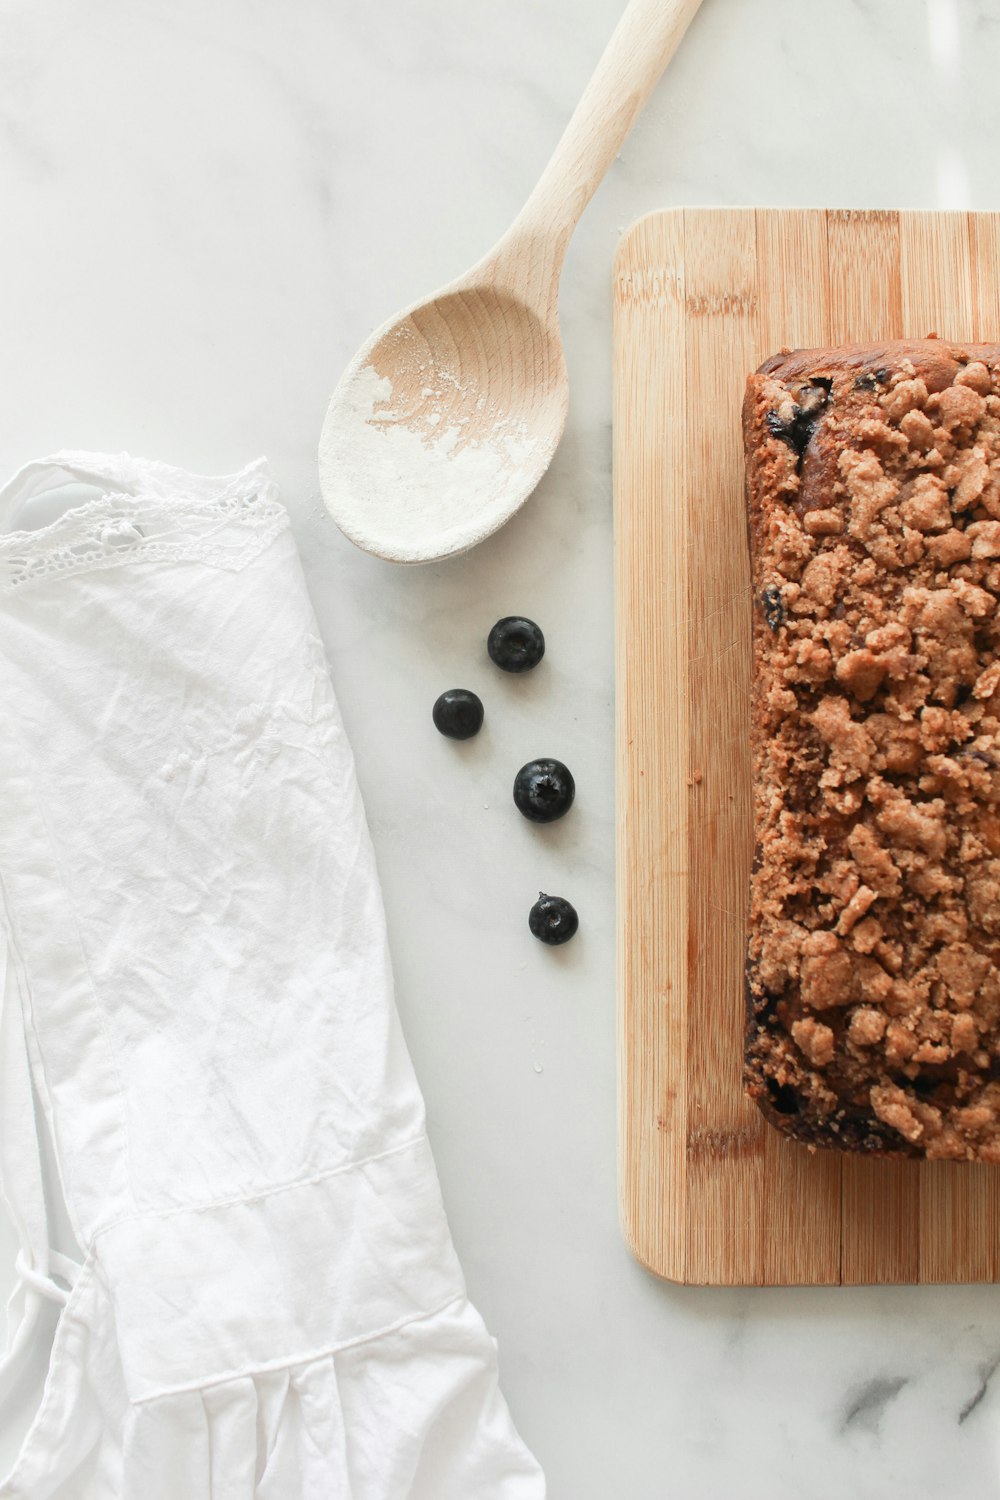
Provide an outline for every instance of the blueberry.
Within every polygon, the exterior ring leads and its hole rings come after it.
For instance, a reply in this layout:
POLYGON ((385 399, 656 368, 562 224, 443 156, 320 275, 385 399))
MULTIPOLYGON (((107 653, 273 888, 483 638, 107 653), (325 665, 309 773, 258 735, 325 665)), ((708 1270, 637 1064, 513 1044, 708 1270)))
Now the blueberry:
POLYGON ((514 802, 521 813, 531 821, 545 823, 562 817, 572 805, 575 794, 574 777, 563 763, 554 759, 539 759, 525 764, 516 775, 513 788, 514 802))
POLYGON ((533 669, 544 656, 545 646, 543 633, 536 623, 526 618, 513 616, 501 619, 493 627, 488 636, 487 649, 491 660, 504 671, 518 673, 533 669))
POLYGON ((822 415, 832 388, 832 380, 816 376, 809 385, 801 388, 799 403, 793 406, 790 417, 782 418, 777 411, 770 411, 765 416, 765 424, 771 434, 784 441, 802 456, 822 415))
POLYGON ((567 942, 577 932, 579 923, 578 914, 570 902, 565 899, 540 892, 538 901, 533 905, 529 913, 528 923, 531 933, 542 942, 552 946, 567 942))
POLYGON ((778 587, 772 585, 763 590, 761 597, 766 622, 772 631, 777 632, 785 621, 786 617, 786 612, 782 592, 778 587))
POLYGON ((484 720, 484 707, 478 696, 469 690, 461 689, 452 689, 441 694, 434 704, 432 714, 434 724, 441 734, 454 739, 463 740, 476 735, 481 728, 484 720))

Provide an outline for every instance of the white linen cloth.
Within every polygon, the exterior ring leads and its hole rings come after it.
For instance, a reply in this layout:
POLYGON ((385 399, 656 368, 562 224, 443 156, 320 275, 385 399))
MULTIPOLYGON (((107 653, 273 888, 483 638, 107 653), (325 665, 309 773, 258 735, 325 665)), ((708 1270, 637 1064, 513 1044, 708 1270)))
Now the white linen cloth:
POLYGON ((228 479, 204 479, 139 459, 64 453, 23 470, 0 496, 0 872, 5 962, 0 1038, 0 1186, 20 1237, 19 1279, 9 1306, 6 1377, 13 1380, 42 1298, 64 1299, 43 1401, 12 1473, 0 1486, 1 1500, 540 1500, 545 1485, 498 1392, 495 1345, 465 1294, 425 1134, 423 1106, 395 1015, 380 893, 355 775, 288 523, 262 463, 228 479), (79 1269, 51 1251, 32 1106, 32 1083, 52 1138, 68 1214, 85 1259, 79 1269), (40 531, 11 531, 24 498, 70 480, 97 485, 99 492, 40 531))

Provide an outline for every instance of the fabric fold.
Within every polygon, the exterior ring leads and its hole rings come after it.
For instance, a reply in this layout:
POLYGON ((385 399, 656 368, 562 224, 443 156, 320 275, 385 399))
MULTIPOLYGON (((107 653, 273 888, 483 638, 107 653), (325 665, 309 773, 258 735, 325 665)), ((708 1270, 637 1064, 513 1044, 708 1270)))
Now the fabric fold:
POLYGON ((96 1257, 114 1305, 118 1339, 130 1400, 140 1403, 168 1391, 229 1379, 372 1340, 464 1296, 464 1284, 448 1231, 428 1142, 423 1137, 360 1162, 350 1163, 323 1176, 232 1203, 130 1219, 102 1231, 96 1239, 96 1257))

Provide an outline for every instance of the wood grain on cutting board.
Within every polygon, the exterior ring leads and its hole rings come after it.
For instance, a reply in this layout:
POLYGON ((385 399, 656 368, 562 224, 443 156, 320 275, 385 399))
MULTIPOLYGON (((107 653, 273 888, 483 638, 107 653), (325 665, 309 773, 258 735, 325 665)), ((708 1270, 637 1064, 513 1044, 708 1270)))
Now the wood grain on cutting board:
POLYGON ((879 211, 674 210, 649 216, 628 231, 619 248, 614 278, 617 656, 619 1124, 621 1212, 626 1238, 641 1262, 673 1281, 717 1285, 1000 1281, 1000 1167, 860 1159, 789 1143, 766 1124, 742 1093, 744 922, 752 844, 749 746, 750 588, 744 513, 740 410, 747 374, 777 349, 936 333, 957 340, 1000 340, 1000 215, 879 211))

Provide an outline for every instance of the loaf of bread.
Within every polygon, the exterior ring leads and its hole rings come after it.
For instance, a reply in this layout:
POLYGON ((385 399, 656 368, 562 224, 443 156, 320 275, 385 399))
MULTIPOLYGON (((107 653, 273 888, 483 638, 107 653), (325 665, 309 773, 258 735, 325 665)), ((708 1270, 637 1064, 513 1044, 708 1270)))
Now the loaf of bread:
POLYGON ((787 352, 768 360, 749 381, 744 410, 748 516, 754 601, 752 727, 756 853, 752 877, 747 983, 746 1082, 770 1122, 800 1142, 861 1152, 1000 1162, 1000 449, 1000 345, 960 345, 931 340, 787 352))

